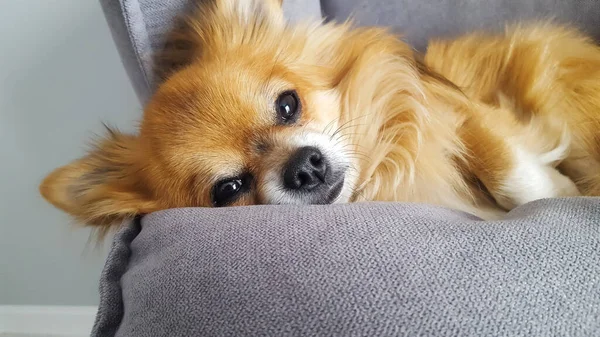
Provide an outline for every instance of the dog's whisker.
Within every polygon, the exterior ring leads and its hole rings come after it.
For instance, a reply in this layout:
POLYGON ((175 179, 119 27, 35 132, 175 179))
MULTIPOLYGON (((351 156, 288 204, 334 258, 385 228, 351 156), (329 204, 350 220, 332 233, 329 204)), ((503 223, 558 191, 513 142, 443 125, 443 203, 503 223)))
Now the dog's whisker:
POLYGON ((368 124, 348 124, 350 125, 340 126, 331 136, 331 138, 335 137, 337 134, 345 130, 355 127, 367 125, 368 124))
POLYGON ((362 115, 351 119, 347 121, 346 121, 339 126, 338 129, 343 127, 353 122, 362 118, 366 117, 368 114, 364 115, 362 115))
POLYGON ((340 118, 339 117, 337 118, 333 118, 324 128, 322 132, 324 134, 328 134, 330 126, 331 128, 335 122, 339 121, 340 118))

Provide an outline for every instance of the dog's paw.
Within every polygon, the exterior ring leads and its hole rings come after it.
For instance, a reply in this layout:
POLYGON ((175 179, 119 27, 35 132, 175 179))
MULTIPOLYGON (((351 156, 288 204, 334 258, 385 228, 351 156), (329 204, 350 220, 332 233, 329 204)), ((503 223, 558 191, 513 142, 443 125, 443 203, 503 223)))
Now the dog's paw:
POLYGON ((560 173, 557 169, 546 164, 535 157, 524 153, 519 153, 517 157, 516 166, 512 170, 499 189, 493 193, 496 200, 499 205, 508 210, 536 200, 548 198, 577 196, 581 195, 575 183, 568 177, 560 173))

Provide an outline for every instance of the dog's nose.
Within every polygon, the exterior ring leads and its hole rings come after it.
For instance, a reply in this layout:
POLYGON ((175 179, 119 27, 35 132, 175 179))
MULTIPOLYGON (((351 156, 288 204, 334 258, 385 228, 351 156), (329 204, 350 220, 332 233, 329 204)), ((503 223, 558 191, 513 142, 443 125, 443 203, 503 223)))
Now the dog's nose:
POLYGON ((323 183, 325 181, 325 177, 327 170, 327 165, 321 152, 316 147, 302 147, 295 152, 290 158, 283 172, 283 178, 285 187, 292 190, 311 190, 323 183))

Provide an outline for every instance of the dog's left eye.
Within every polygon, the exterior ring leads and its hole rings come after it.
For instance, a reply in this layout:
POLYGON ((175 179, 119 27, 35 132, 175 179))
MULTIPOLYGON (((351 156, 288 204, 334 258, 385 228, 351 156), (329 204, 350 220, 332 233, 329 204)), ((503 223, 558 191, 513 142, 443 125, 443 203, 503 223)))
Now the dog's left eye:
POLYGON ((276 104, 276 109, 278 114, 278 118, 281 124, 288 124, 295 123, 299 117, 300 107, 300 102, 296 91, 287 91, 279 95, 276 104))

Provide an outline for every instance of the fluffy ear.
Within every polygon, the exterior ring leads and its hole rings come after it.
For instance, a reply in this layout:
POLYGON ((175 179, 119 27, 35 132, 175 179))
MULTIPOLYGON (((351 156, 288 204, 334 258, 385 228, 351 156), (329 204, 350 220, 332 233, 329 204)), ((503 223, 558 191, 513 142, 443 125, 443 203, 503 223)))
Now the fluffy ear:
POLYGON ((277 27, 281 28, 285 25, 285 21, 282 8, 282 0, 214 0, 210 1, 199 1, 196 9, 192 14, 178 18, 171 31, 166 35, 165 44, 154 56, 154 70, 159 79, 165 80, 174 72, 188 65, 203 53, 210 49, 221 50, 227 45, 234 45, 250 36, 260 27, 266 29, 277 27))
POLYGON ((56 170, 46 177, 40 186, 40 192, 44 198, 55 206, 74 216, 78 221, 87 225, 107 227, 119 223, 128 218, 156 210, 156 204, 149 197, 139 176, 138 163, 136 159, 137 138, 133 136, 125 135, 110 131, 108 137, 98 143, 95 149, 86 156, 70 164, 56 170))
POLYGON ((284 17, 282 7, 282 0, 216 0, 217 8, 227 14, 241 18, 246 22, 250 22, 252 18, 265 19, 277 23, 284 23, 284 17))

